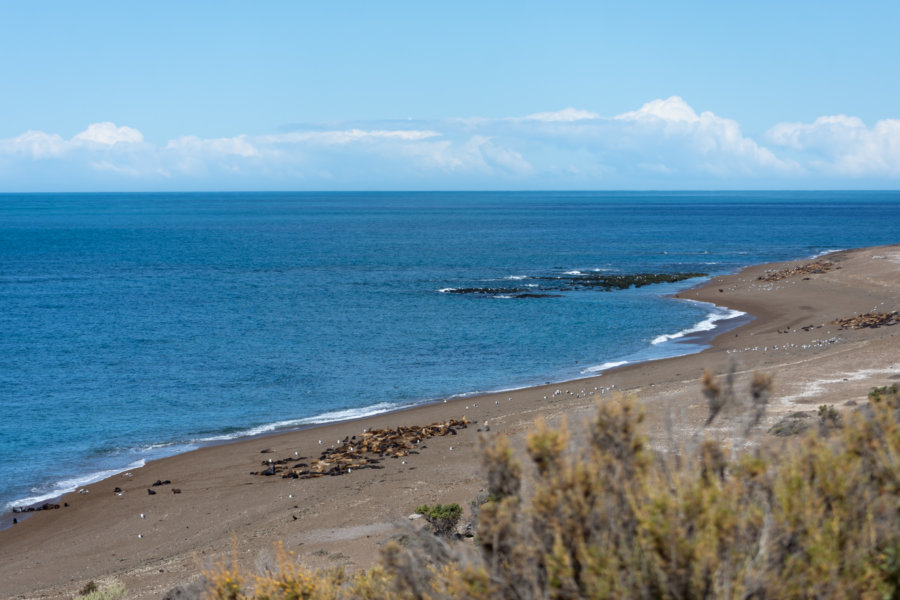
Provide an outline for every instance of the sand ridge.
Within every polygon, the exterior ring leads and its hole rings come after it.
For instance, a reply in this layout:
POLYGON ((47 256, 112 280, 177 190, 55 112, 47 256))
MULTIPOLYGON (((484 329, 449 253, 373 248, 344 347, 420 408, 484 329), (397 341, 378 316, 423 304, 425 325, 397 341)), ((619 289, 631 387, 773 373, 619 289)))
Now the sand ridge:
MULTIPOLYGON (((899 326, 841 330, 833 321, 870 312, 900 311, 900 245, 837 252, 816 259, 750 267, 678 294, 678 298, 708 302, 749 313, 755 319, 714 339, 711 348, 699 354, 620 367, 594 377, 471 398, 456 399, 394 413, 212 446, 161 460, 86 487, 87 493, 66 495, 67 507, 39 513, 0 533, 0 598, 69 598, 88 581, 125 583, 130 598, 159 598, 169 589, 199 576, 197 565, 229 552, 234 537, 243 566, 259 570, 274 563, 273 543, 280 540, 308 567, 344 566, 350 570, 372 565, 382 544, 418 523, 408 518, 421 503, 457 502, 465 506, 485 487, 476 451, 479 436, 506 432, 519 449, 525 433, 538 415, 557 423, 564 415, 574 430, 590 420, 595 395, 601 399, 615 392, 634 393, 647 409, 647 432, 654 447, 665 450, 690 442, 707 415, 698 380, 706 367, 720 374, 733 367, 739 389, 756 370, 774 375, 775 391, 764 429, 789 412, 814 410, 819 404, 836 404, 840 410, 847 400, 863 401, 870 387, 900 381, 899 326), (415 454, 383 458, 376 467, 308 480, 258 475, 268 458, 315 457, 366 430, 426 425, 465 417, 473 423, 453 434, 428 438, 415 454), (790 271, 814 262, 831 262, 829 270, 803 269, 773 280, 766 273, 790 271)), ((707 435, 734 436, 739 424, 726 421, 707 435)))

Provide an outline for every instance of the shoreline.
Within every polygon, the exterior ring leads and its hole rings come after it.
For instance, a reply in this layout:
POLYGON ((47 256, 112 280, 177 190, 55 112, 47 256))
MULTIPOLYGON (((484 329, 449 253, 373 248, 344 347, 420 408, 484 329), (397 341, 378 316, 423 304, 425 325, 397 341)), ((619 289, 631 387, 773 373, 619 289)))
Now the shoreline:
MULTIPOLYGON (((667 338, 659 345, 654 341, 636 354, 649 353, 655 346, 664 344, 706 346, 684 352, 639 359, 632 361, 622 357, 618 360, 586 368, 577 376, 494 390, 462 392, 443 397, 423 400, 374 412, 367 412, 382 403, 339 411, 332 411, 291 420, 296 421, 319 419, 334 412, 366 412, 358 416, 275 428, 278 422, 261 424, 232 437, 223 435, 177 442, 159 442, 153 445, 188 447, 162 456, 140 458, 127 465, 76 475, 63 481, 80 481, 63 491, 46 492, 35 499, 25 498, 8 502, 6 511, 0 511, 0 532, 12 526, 14 518, 21 522, 39 512, 41 506, 59 504, 64 497, 84 487, 105 481, 123 473, 144 467, 154 462, 190 453, 200 449, 301 431, 337 424, 347 424, 370 418, 384 416, 450 401, 514 392, 547 385, 564 385, 601 376, 625 366, 639 366, 662 360, 698 354, 707 350, 715 338, 754 320, 752 315, 738 311, 742 314, 714 319, 711 329, 694 330, 711 318, 710 313, 691 327, 672 333, 662 333, 656 339, 667 338), (742 319, 747 321, 729 326, 730 322, 742 319), (254 429, 273 427, 253 434, 254 429), (606 368, 597 368, 612 364, 606 368)), ((714 276, 675 293, 662 295, 672 300, 685 300, 708 306, 710 310, 732 310, 726 306, 707 301, 679 298, 678 294, 705 287, 714 276)), ((807 260, 812 260, 824 254, 819 253, 807 260)))
MULTIPOLYGON (((68 507, 39 513, 0 534, 0 597, 68 597, 88 580, 124 582, 134 598, 158 598, 174 585, 186 583, 200 574, 193 556, 204 562, 228 552, 233 533, 245 564, 264 566, 272 561, 271 544, 280 538, 305 566, 359 568, 373 564, 381 543, 403 533, 415 506, 423 503, 457 502, 465 506, 484 487, 476 451, 481 428, 510 435, 515 449, 522 449, 524 434, 539 415, 554 425, 565 417, 575 430, 591 420, 595 391, 600 399, 618 391, 636 395, 646 411, 645 431, 653 447, 664 450, 691 441, 706 415, 698 381, 705 368, 721 374, 734 362, 739 389, 756 369, 774 374, 776 390, 764 428, 793 411, 812 411, 820 404, 832 403, 840 409, 847 399, 864 399, 868 388, 900 379, 900 357, 895 356, 900 327, 839 330, 830 321, 872 310, 900 310, 900 245, 837 251, 815 258, 751 266, 674 294, 675 298, 707 302, 745 313, 753 319, 734 328, 698 332, 699 339, 712 344, 701 352, 619 366, 586 377, 515 389, 447 399, 361 418, 231 440, 149 462, 144 467, 85 486, 87 493, 62 496, 68 507), (311 456, 342 439, 370 428, 422 425, 465 416, 474 422, 456 435, 429 439, 419 454, 346 475, 296 480, 251 475, 267 457, 311 456), (771 269, 789 269, 822 259, 835 263, 834 268, 820 274, 788 276, 770 283, 757 279, 771 269), (171 485, 151 486, 157 480, 171 480, 171 485)), ((726 427, 705 433, 736 440, 735 432, 726 427)))

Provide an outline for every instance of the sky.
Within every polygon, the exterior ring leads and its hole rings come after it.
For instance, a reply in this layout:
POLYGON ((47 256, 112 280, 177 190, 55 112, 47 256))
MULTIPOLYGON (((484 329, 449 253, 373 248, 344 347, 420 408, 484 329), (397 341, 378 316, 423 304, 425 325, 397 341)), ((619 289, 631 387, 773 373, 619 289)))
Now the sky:
POLYGON ((586 1, 520 2, 224 1, 85 2, 0 0, 0 192, 72 191, 594 189, 899 189, 900 179, 900 3, 888 1, 620 2, 586 1))

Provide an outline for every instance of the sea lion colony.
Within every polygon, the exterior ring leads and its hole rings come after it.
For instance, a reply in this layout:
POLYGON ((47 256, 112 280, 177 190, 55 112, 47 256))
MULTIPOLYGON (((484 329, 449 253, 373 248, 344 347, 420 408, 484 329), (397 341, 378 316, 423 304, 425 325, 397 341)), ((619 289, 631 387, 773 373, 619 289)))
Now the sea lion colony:
POLYGON ((900 312, 896 311, 888 313, 879 313, 871 312, 851 317, 841 318, 831 322, 837 324, 842 329, 876 328, 882 326, 889 326, 900 323, 900 312))
POLYGON ((768 271, 756 279, 761 281, 772 282, 780 280, 799 274, 818 274, 826 272, 830 270, 834 267, 833 263, 826 261, 818 261, 810 263, 793 268, 789 268, 775 271, 768 271))
MULTIPOLYGON (((420 449, 425 447, 422 441, 435 436, 457 435, 457 430, 466 429, 471 422, 464 417, 424 426, 402 426, 395 428, 365 430, 358 436, 346 436, 337 446, 325 449, 318 458, 303 462, 307 458, 296 454, 292 457, 264 460, 261 465, 269 467, 262 471, 250 473, 254 475, 269 476, 280 474, 283 478, 308 479, 328 475, 335 476, 351 473, 353 469, 374 468, 384 468, 379 464, 384 457, 398 458, 417 453, 420 449)), ((272 452, 267 449, 261 453, 272 452)))

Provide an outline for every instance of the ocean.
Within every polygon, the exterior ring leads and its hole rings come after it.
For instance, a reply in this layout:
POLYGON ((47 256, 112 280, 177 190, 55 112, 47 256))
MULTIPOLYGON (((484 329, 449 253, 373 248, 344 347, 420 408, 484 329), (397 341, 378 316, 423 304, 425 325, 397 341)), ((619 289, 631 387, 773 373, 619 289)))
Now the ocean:
POLYGON ((831 250, 900 242, 900 192, 508 192, 396 193, 0 194, 0 510, 42 501, 150 460, 234 437, 372 414, 442 398, 580 377, 617 365, 702 350, 683 333, 711 329, 740 314, 726 308, 671 299, 670 294, 749 264, 812 257, 831 250), (619 289, 604 284, 612 275, 708 273, 672 282, 619 289))

